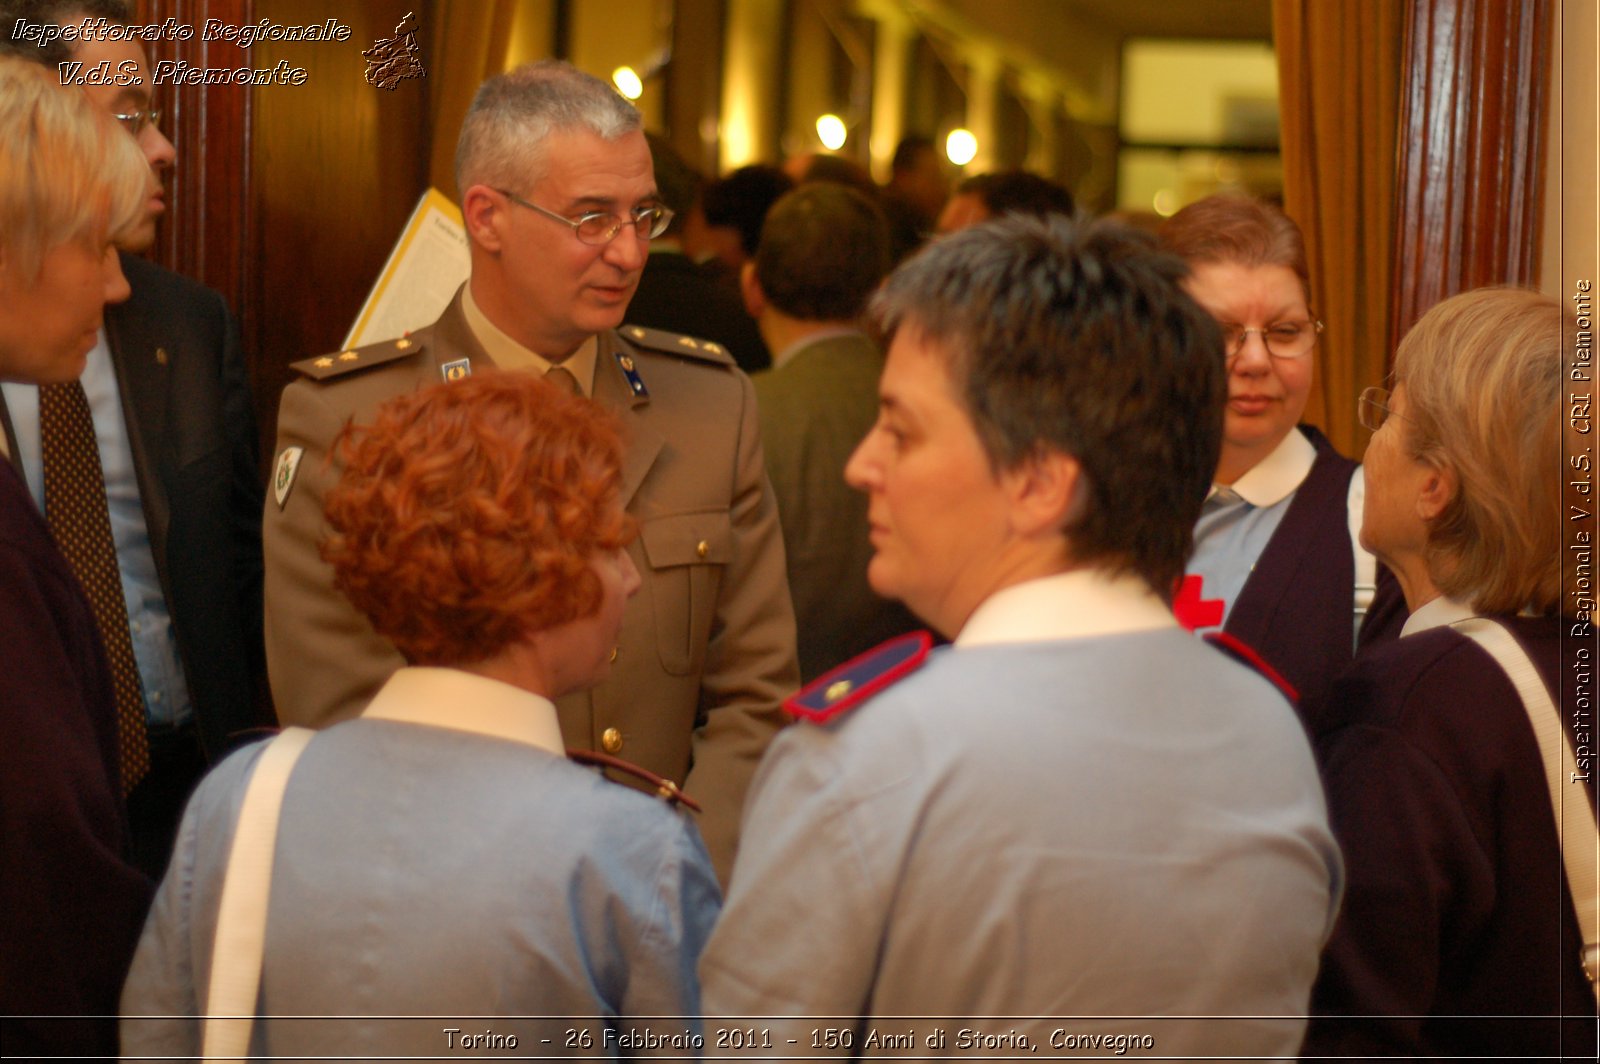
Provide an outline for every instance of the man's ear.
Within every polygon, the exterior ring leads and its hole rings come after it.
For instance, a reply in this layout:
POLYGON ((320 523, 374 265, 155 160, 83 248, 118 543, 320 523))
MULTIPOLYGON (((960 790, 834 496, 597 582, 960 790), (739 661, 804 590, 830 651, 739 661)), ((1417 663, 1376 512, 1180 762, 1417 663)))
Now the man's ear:
POLYGON ((1009 482, 1013 526, 1024 535, 1055 534, 1079 519, 1087 503, 1087 482, 1078 459, 1045 447, 1032 454, 1013 470, 1003 475, 1009 482))
POLYGON ((504 245, 503 227, 508 214, 509 204, 501 195, 485 185, 475 184, 468 188, 463 199, 462 208, 463 221, 470 239, 476 244, 491 252, 500 252, 504 245))
POLYGON ((1426 462, 1428 472, 1423 480, 1417 503, 1417 514, 1426 522, 1430 523, 1436 520, 1457 495, 1459 488, 1457 472, 1449 465, 1426 462))
POLYGON ((759 319, 769 303, 756 275, 754 260, 748 260, 740 267, 740 289, 746 311, 752 318, 759 319))

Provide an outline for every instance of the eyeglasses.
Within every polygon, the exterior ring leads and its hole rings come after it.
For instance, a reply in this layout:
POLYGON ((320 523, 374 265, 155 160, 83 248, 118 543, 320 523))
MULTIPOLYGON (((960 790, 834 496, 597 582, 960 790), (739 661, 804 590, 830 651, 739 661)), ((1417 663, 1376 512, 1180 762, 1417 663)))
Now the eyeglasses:
POLYGON ((1363 389, 1358 400, 1358 417, 1362 425, 1375 433, 1391 416, 1405 420, 1409 420, 1390 408, 1392 393, 1389 389, 1374 386, 1363 389))
POLYGON ((588 212, 573 220, 527 201, 508 190, 498 189, 500 193, 514 203, 571 227, 581 242, 593 246, 603 246, 610 243, 624 227, 631 224, 641 239, 648 239, 660 236, 671 223, 675 213, 670 209, 659 205, 638 207, 625 219, 608 212, 588 212))
POLYGON ((1281 360, 1294 360, 1303 358, 1310 354, 1324 325, 1319 321, 1301 321, 1297 322, 1279 322, 1259 329, 1221 323, 1228 360, 1236 359, 1242 352, 1249 335, 1253 333, 1260 336, 1270 357, 1281 360))
POLYGON ((147 125, 159 125, 164 112, 160 109, 142 109, 127 113, 113 113, 112 117, 133 135, 138 136, 147 125))

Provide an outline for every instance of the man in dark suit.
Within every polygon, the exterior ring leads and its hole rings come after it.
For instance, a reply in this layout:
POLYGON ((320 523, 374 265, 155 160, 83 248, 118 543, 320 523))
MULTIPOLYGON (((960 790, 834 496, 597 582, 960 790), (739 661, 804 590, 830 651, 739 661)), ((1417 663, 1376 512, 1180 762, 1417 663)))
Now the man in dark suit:
POLYGON ((921 626, 900 603, 882 598, 868 586, 866 569, 873 551, 868 537, 867 496, 846 486, 844 470, 847 459, 877 418, 877 384, 885 361, 880 349, 859 329, 861 311, 891 264, 888 225, 876 204, 859 191, 830 181, 804 185, 779 199, 767 216, 755 258, 742 269, 745 299, 776 357, 775 369, 754 377, 768 470, 778 501, 792 597, 795 604, 802 680, 808 684, 823 672, 898 634, 921 626))
MULTIPOLYGON (((260 621, 261 571, 257 427, 236 323, 220 294, 133 255, 121 255, 132 298, 108 310, 82 382, 99 463, 128 627, 121 632, 101 633, 109 646, 121 639, 137 671, 129 697, 143 702, 149 767, 124 765, 137 862, 153 876, 163 871, 184 801, 206 765, 226 752, 230 737, 256 724, 257 689, 264 672, 260 621)), ((126 5, 105 0, 9 5, 6 13, 35 23, 83 26, 69 53, 8 40, 19 54, 52 66, 66 58, 136 74, 115 85, 87 86, 82 90, 135 137, 157 179, 144 224, 124 247, 141 252, 154 242, 156 221, 165 208, 161 181, 176 156, 151 107, 149 63, 138 40, 118 40, 93 18, 127 26, 131 16, 126 5)), ((45 450, 61 427, 42 407, 37 386, 5 384, 0 409, 7 455, 25 477, 35 501, 50 515, 45 450)))

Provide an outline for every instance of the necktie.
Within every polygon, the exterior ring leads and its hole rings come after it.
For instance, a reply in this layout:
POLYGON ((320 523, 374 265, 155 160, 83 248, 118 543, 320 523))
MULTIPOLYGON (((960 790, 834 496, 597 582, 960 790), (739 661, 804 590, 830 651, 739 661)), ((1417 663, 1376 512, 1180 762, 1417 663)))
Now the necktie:
POLYGON ((574 375, 563 366, 557 365, 552 367, 544 374, 544 379, 570 394, 582 398, 582 392, 574 375))
POLYGON ((149 750, 144 699, 130 638, 127 611, 112 537, 102 469, 92 418, 83 388, 78 381, 40 387, 40 414, 47 522, 61 550, 88 597, 112 672, 116 707, 123 794, 129 793, 149 769, 149 750))

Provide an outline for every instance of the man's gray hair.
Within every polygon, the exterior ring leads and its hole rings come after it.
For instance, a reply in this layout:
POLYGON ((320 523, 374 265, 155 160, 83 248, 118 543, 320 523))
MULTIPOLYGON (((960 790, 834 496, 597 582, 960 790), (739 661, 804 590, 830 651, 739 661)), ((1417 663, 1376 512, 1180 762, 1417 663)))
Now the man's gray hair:
POLYGON ((543 143, 553 131, 585 130, 610 141, 641 128, 641 114, 607 83, 563 61, 542 60, 487 79, 477 92, 462 127, 457 146, 455 170, 459 196, 475 183, 520 191, 543 175, 543 143))

